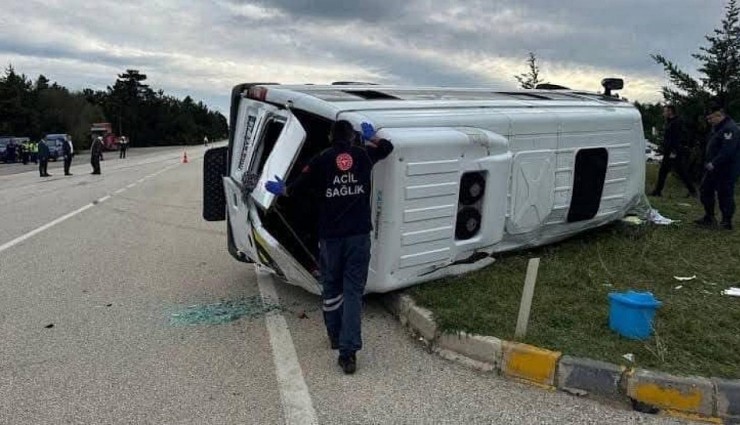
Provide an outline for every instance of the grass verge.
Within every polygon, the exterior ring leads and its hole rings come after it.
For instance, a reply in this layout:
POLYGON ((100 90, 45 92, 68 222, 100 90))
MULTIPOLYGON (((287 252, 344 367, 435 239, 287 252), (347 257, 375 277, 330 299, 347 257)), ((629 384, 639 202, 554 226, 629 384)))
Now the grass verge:
MULTIPOLYGON (((413 288, 410 292, 420 305, 430 308, 443 331, 460 330, 512 340, 528 259, 542 257, 527 335, 524 342, 574 355, 680 374, 740 378, 740 298, 720 295, 721 290, 740 285, 740 229, 726 231, 697 228, 690 222, 704 214, 698 201, 685 197, 686 191, 672 175, 662 198, 650 198, 651 204, 667 217, 681 221, 679 225, 667 226, 613 224, 577 236, 559 244, 497 256, 497 262, 485 269, 452 279, 446 279, 413 288), (656 316, 654 337, 646 341, 632 341, 620 337, 608 328, 608 292, 629 290, 651 290, 664 304, 656 316), (697 275, 697 279, 679 283, 673 277, 697 275), (630 363, 621 356, 627 353, 635 354, 635 363, 630 363)), ((647 183, 651 188, 657 174, 657 166, 648 164, 647 183)))

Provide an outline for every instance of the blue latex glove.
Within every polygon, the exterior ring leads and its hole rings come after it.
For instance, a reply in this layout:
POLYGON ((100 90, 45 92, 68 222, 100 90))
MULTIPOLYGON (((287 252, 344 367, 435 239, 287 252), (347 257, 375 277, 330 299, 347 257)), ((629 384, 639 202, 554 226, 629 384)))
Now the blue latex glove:
POLYGON ((364 121, 361 125, 362 132, 362 136, 365 141, 369 141, 374 137, 376 132, 374 128, 371 123, 365 122, 364 121))
POLYGON ((283 180, 277 176, 274 176, 276 180, 272 181, 267 181, 265 184, 265 189, 269 192, 275 195, 280 196, 284 195, 286 190, 286 186, 283 180))

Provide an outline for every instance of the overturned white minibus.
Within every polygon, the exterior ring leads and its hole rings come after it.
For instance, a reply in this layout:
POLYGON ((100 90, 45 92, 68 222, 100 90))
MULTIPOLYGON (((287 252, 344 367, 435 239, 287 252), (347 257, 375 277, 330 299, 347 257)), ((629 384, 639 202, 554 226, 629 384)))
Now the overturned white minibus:
POLYGON ((264 189, 264 183, 276 175, 290 182, 311 157, 328 147, 328 132, 333 121, 345 118, 359 129, 362 122, 371 122, 380 136, 391 140, 395 147, 391 156, 376 165, 373 176, 372 203, 373 212, 372 255, 366 292, 385 292, 451 275, 456 275, 490 265, 493 253, 551 243, 623 217, 643 197, 645 169, 645 144, 640 114, 632 105, 611 94, 611 90, 621 88, 621 80, 607 79, 604 94, 564 90, 495 91, 484 89, 397 87, 350 83, 327 85, 286 85, 254 83, 238 85, 232 91, 229 146, 208 150, 204 164, 204 219, 227 221, 229 253, 241 261, 258 262, 312 293, 321 293, 316 277, 318 251, 316 193, 305 193, 277 199, 264 189))

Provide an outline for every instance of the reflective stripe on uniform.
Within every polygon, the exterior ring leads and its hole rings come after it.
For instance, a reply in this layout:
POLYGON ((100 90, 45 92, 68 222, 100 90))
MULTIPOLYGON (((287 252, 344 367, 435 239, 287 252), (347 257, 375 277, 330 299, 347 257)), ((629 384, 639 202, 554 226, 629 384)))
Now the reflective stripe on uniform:
POLYGON ((339 302, 332 306, 328 306, 326 305, 322 306, 322 310, 325 312, 329 312, 337 310, 337 309, 343 305, 343 300, 342 298, 339 302))
POLYGON ((343 298, 343 294, 339 294, 337 297, 330 299, 323 300, 324 305, 329 305, 333 304, 337 302, 343 298))

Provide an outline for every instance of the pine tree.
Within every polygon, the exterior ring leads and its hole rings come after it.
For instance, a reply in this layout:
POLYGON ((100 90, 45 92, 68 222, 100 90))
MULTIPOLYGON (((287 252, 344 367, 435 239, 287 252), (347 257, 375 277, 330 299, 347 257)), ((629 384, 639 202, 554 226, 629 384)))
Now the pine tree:
POLYGON ((731 116, 737 117, 740 112, 740 10, 736 0, 729 0, 725 7, 725 14, 721 22, 721 27, 716 29, 709 35, 705 36, 706 46, 701 46, 698 53, 691 55, 701 64, 696 71, 699 75, 695 77, 688 72, 681 69, 673 62, 660 54, 650 55, 658 64, 662 65, 671 84, 662 88, 664 101, 677 107, 686 127, 689 143, 693 147, 690 161, 693 165, 695 175, 701 175, 702 157, 709 127, 704 118, 704 112, 709 101, 714 100, 721 102, 731 116))
POLYGON ((737 4, 737 0, 729 0, 721 27, 714 30, 712 35, 705 36, 708 46, 701 46, 700 52, 691 55, 701 63, 698 72, 703 75, 698 79, 692 77, 689 73, 682 70, 674 63, 660 54, 651 55, 653 59, 663 67, 673 87, 663 87, 662 91, 665 100, 670 103, 687 106, 696 103, 704 104, 711 98, 715 98, 731 109, 735 109, 732 104, 740 90, 740 10, 737 4))
POLYGON ((535 54, 533 52, 529 52, 528 58, 526 62, 528 67, 528 71, 519 75, 515 76, 520 85, 524 89, 534 89, 539 84, 544 82, 540 76, 540 71, 535 54))

